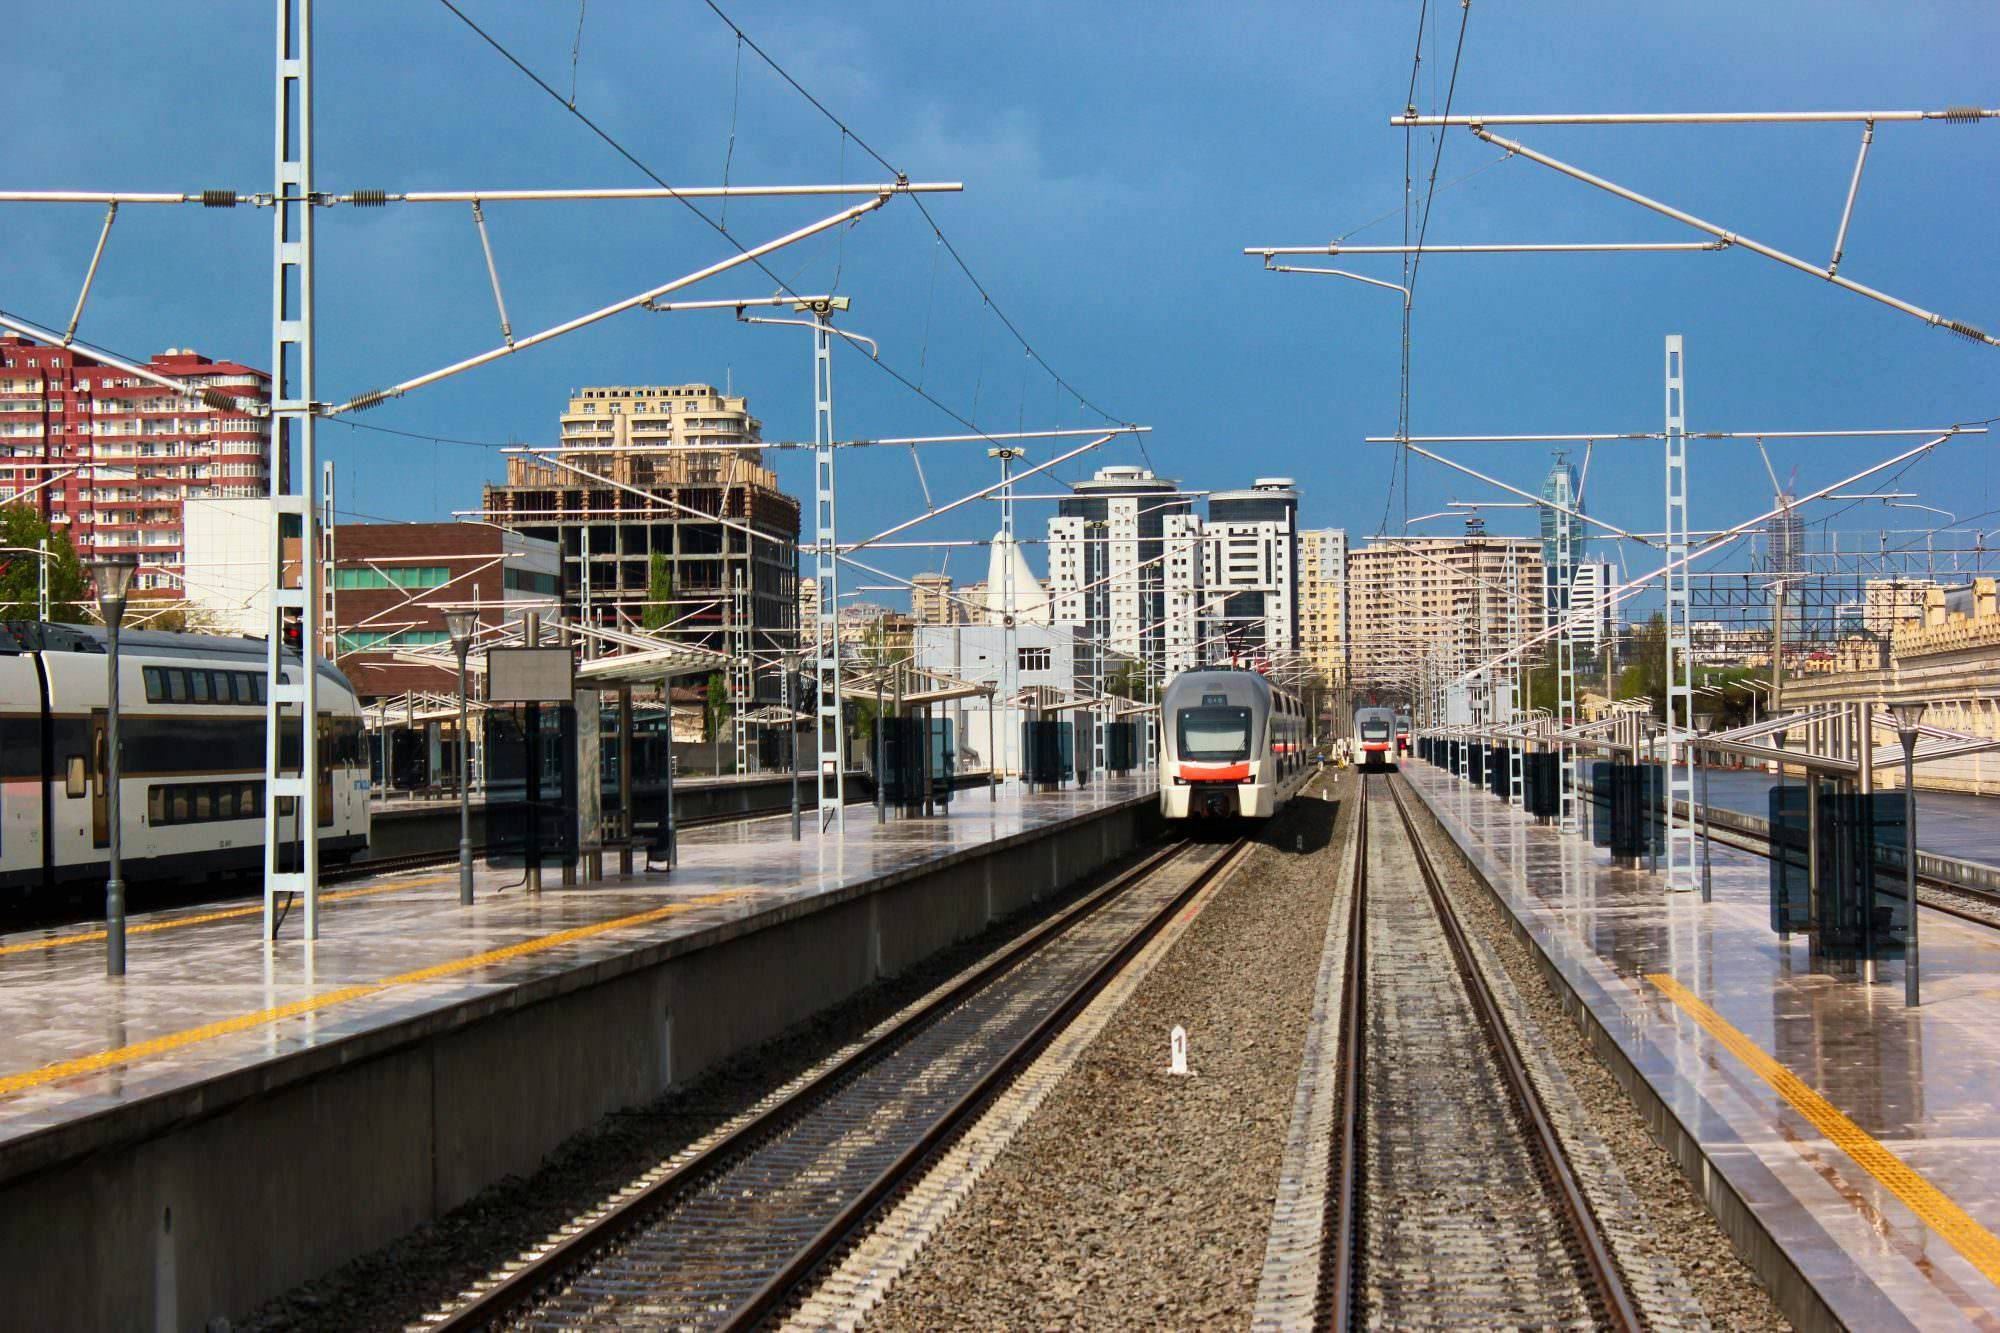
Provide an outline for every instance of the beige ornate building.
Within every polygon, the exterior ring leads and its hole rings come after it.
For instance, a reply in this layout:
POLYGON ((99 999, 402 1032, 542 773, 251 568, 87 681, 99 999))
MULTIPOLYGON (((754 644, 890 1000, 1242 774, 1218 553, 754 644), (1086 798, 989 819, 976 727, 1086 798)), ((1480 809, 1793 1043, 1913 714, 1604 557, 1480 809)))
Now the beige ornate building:
MULTIPOLYGON (((1911 697, 1928 701, 1925 723, 1987 738, 2000 738, 2000 599, 1994 578, 1981 577, 1954 591, 1935 584, 1924 587, 1919 619, 1904 618, 1886 642, 1860 635, 1841 640, 1829 670, 1793 678, 1784 684, 1783 706, 1790 708, 1822 703, 1871 701, 1879 706, 1911 697)), ((1986 753, 1925 763, 1917 769, 1921 787, 1991 794, 2000 793, 2000 754, 1986 753)), ((1901 773, 1893 765, 1877 772, 1882 785, 1897 785, 1901 773)), ((1894 739, 1878 729, 1877 742, 1885 745, 1894 739)))

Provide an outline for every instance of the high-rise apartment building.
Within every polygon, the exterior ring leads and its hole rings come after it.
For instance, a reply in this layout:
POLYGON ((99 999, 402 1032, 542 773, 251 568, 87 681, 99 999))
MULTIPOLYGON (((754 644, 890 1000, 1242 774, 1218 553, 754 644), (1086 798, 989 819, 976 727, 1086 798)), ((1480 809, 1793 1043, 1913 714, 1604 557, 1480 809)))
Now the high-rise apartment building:
POLYGON ((1467 535, 1463 537, 1403 537, 1379 540, 1348 554, 1349 623, 1353 638, 1354 685, 1358 688, 1406 688, 1421 661, 1438 654, 1454 669, 1468 668, 1543 625, 1541 546, 1538 539, 1467 535))
POLYGON ((1250 489, 1211 494, 1204 532, 1203 581, 1212 635, 1223 640, 1219 654, 1211 653, 1209 660, 1287 655, 1297 650, 1298 560, 1298 492, 1291 478, 1259 478, 1250 489))
POLYGON ((953 582, 949 575, 934 572, 918 574, 911 579, 912 618, 917 625, 951 625, 968 623, 968 617, 962 604, 953 594, 953 582))
POLYGON ((1555 611, 1562 603, 1562 577, 1576 574, 1576 567, 1584 561, 1584 505, 1578 493, 1576 468, 1564 453, 1557 450, 1555 463, 1542 480, 1542 497, 1549 502, 1538 507, 1542 521, 1542 570, 1548 574, 1548 608, 1555 611), (1568 545, 1568 566, 1562 565, 1563 547, 1568 545), (1558 503, 1563 508, 1549 508, 1558 503))
POLYGON ((1101 667, 1094 653, 1153 662, 1171 673, 1214 661, 1259 660, 1297 650, 1299 581, 1296 489, 1288 478, 1260 479, 1249 489, 1216 493, 1208 501, 1206 519, 1195 511, 1196 496, 1181 491, 1177 483, 1135 466, 1105 467, 1061 501, 1058 514, 1049 524, 1049 585, 1056 621, 1078 635, 1077 676, 1091 680, 1101 667))
POLYGON ((1346 642, 1343 617, 1347 571, 1347 535, 1344 529, 1312 529, 1299 533, 1298 626, 1298 650, 1326 684, 1337 685, 1344 679, 1346 642))
MULTIPOLYGON (((653 558, 663 556, 671 579, 671 615, 681 639, 725 650, 729 639, 762 654, 790 645, 801 622, 796 552, 801 507, 762 463, 759 424, 742 397, 718 393, 711 385, 588 387, 574 391, 560 420, 564 453, 559 461, 511 456, 505 483, 485 487, 484 517, 530 536, 556 542, 562 554, 564 611, 573 617, 603 625, 640 625, 651 602, 653 558)), ((780 687, 776 673, 759 673, 758 699, 775 701, 780 687)))
POLYGON ((146 367, 187 387, 179 394, 76 351, 0 334, 0 503, 29 503, 67 536, 82 558, 127 551, 139 560, 134 588, 179 593, 185 564, 184 502, 190 499, 263 497, 269 493, 270 445, 269 419, 251 411, 269 400, 269 375, 238 362, 216 362, 190 349, 170 349, 151 358, 146 367))
POLYGON ((1572 632, 1573 641, 1579 653, 1597 654, 1607 643, 1613 642, 1617 615, 1612 596, 1617 586, 1611 564, 1601 561, 1581 561, 1573 570, 1570 609, 1575 622, 1572 632))
POLYGON ((1804 571, 1804 523, 1790 492, 1782 492, 1774 498, 1778 512, 1771 520, 1767 530, 1771 571, 1780 574, 1796 575, 1804 571))

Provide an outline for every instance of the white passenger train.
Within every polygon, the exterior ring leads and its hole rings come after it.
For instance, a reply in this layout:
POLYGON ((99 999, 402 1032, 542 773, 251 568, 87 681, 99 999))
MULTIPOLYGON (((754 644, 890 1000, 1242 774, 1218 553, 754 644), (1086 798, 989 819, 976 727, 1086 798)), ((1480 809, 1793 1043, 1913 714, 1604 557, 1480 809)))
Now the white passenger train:
POLYGON ((1232 668, 1208 668, 1184 672, 1170 679, 1161 697, 1162 755, 1160 794, 1162 812, 1168 819, 1268 818, 1284 807, 1307 773, 1307 728, 1297 697, 1256 671, 1232 668))
MULTIPOLYGON (((261 640, 128 630, 120 635, 121 847, 125 875, 135 880, 253 869, 263 862, 266 646, 261 640)), ((104 877, 108 862, 105 632, 97 627, 0 622, 0 904, 75 880, 104 877)), ((367 754, 354 690, 336 668, 321 663, 318 716, 322 859, 345 860, 367 844, 369 831, 367 754)), ((297 845, 296 814, 281 825, 282 842, 297 845)), ((285 743, 296 765, 299 734, 295 720, 285 743)))

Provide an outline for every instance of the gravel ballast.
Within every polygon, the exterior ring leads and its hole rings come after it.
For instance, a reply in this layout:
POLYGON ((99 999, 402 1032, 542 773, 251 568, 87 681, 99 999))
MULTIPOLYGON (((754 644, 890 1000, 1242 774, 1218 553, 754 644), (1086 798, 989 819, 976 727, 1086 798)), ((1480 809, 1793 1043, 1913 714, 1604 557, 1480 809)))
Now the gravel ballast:
POLYGON ((915 1270, 893 1286, 868 1328, 1035 1327, 1135 1328, 1245 1326, 1253 1308, 1294 1100, 1299 1057, 1337 877, 1336 800, 1302 795, 1259 836, 1264 844, 1217 895, 925 1249, 915 1270), (1169 1032, 1176 1024, 1188 1030, 1190 1076, 1168 1074, 1169 1032))

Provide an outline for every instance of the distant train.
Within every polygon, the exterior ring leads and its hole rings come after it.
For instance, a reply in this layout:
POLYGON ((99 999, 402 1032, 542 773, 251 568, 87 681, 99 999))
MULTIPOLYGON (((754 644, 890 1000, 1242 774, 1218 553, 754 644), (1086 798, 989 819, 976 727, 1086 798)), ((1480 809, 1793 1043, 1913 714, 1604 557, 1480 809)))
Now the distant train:
POLYGON ((1162 813, 1170 820, 1269 818, 1286 804, 1307 773, 1307 727, 1297 696, 1254 670, 1212 668, 1182 672, 1169 680, 1160 701, 1163 741, 1160 795, 1162 813))
MULTIPOLYGON (((262 640, 128 630, 120 635, 121 846, 124 875, 133 880, 259 868, 263 859, 267 662, 262 640)), ((104 878, 108 865, 105 631, 95 627, 5 621, 0 630, 0 901, 73 881, 104 878)), ((319 665, 320 855, 329 862, 349 858, 369 841, 368 762, 356 697, 348 680, 329 664, 319 665)), ((282 746, 297 763, 300 733, 294 720, 282 746)), ((281 839, 296 843, 296 815, 281 821, 281 839)))
POLYGON ((1395 714, 1396 738, 1396 752, 1399 756, 1413 753, 1411 716, 1406 712, 1399 710, 1395 714))
POLYGON ((1354 734, 1358 759, 1361 767, 1380 770, 1396 767, 1396 757, 1399 752, 1398 735, 1398 720, 1393 708, 1377 706, 1364 706, 1356 710, 1354 717, 1354 734))

